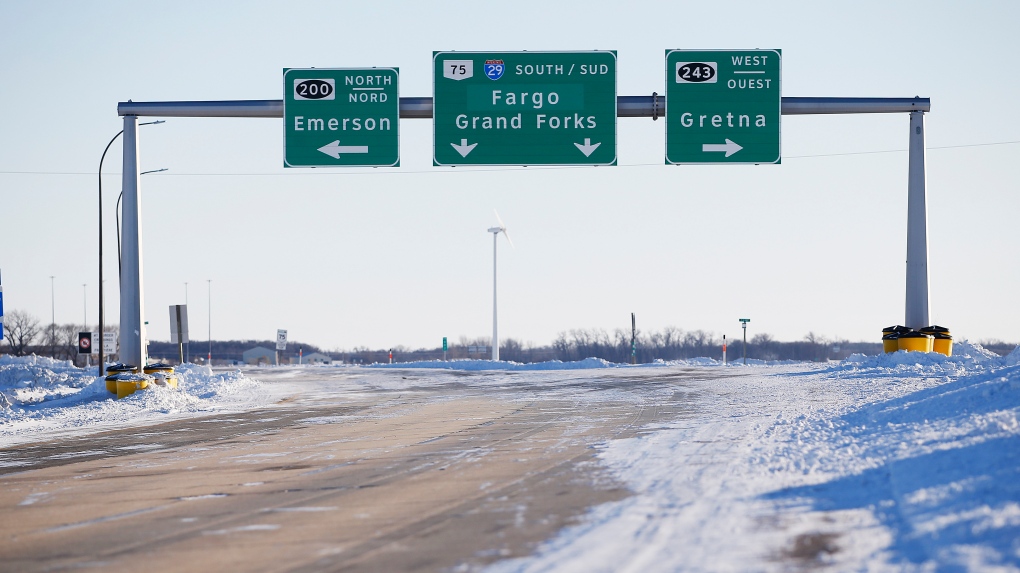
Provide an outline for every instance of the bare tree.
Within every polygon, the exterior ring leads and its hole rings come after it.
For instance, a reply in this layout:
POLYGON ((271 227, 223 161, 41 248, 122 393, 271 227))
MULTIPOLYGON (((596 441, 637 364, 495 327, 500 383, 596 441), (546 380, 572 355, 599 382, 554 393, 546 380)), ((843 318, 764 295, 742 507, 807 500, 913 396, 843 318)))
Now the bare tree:
POLYGON ((776 342, 772 335, 765 333, 759 333, 752 338, 749 344, 749 348, 753 356, 762 360, 775 360, 779 359, 776 342))
POLYGON ((57 326, 56 333, 57 338, 55 346, 56 350, 53 358, 65 360, 77 361, 78 353, 78 334, 80 330, 80 325, 68 324, 57 326))
POLYGON ((40 334, 40 325, 39 320, 26 312, 16 310, 5 314, 3 323, 4 337, 11 348, 12 353, 16 356, 23 356, 29 346, 33 344, 40 334))

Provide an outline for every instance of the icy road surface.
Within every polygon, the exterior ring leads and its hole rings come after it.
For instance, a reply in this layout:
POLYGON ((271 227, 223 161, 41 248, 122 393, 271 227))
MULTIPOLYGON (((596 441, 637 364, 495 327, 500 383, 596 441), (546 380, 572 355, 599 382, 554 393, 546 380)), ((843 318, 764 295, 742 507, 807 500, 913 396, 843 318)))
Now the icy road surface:
POLYGON ((222 389, 189 398, 179 410, 150 395, 115 402, 54 391, 47 415, 36 405, 11 406, 0 435, 11 447, 0 451, 0 554, 23 571, 101 562, 123 570, 163 555, 166 571, 195 563, 251 570, 649 571, 926 570, 1020 571, 1020 351, 1002 359, 971 345, 959 344, 954 358, 903 354, 852 358, 841 363, 733 366, 711 364, 589 368, 477 371, 485 364, 461 364, 461 370, 388 368, 271 368, 213 375, 222 389), (145 431, 105 430, 125 425, 124 412, 132 412, 145 431), (68 437, 56 442, 44 440, 51 429, 68 437))

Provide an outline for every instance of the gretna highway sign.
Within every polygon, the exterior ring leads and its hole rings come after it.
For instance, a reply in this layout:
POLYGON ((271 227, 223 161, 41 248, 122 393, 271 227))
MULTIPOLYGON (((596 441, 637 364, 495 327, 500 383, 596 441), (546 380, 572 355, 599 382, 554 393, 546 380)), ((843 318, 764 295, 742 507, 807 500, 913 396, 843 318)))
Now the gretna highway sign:
POLYGON ((345 68, 341 69, 284 69, 284 166, 289 167, 399 166, 399 97, 397 68, 345 68))
POLYGON ((714 163, 780 163, 781 71, 781 50, 731 50, 709 51, 669 50, 666 54, 666 164, 714 163))
POLYGON ((617 161, 616 144, 616 51, 572 52, 434 52, 434 165, 615 165, 617 161))

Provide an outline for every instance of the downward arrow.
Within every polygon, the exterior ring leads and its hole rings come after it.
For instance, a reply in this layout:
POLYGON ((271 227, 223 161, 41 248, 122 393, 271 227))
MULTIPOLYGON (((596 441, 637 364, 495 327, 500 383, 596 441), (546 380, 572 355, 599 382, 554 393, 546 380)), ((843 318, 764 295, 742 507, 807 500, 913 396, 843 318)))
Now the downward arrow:
POLYGON ((341 154, 361 154, 370 152, 368 146, 339 146, 339 139, 322 147, 318 148, 318 150, 336 159, 339 159, 341 154))
POLYGON ((463 157, 465 157, 477 146, 477 142, 469 145, 468 146, 467 139, 461 139, 460 145, 455 144, 451 142, 451 146, 463 157))
POLYGON ((728 139, 725 139, 725 144, 703 144, 703 152, 725 152, 725 157, 729 157, 742 149, 743 147, 728 139))
POLYGON ((591 145, 590 138, 585 138, 583 145, 579 143, 573 143, 586 157, 590 157, 590 155, 602 144, 599 142, 591 145))

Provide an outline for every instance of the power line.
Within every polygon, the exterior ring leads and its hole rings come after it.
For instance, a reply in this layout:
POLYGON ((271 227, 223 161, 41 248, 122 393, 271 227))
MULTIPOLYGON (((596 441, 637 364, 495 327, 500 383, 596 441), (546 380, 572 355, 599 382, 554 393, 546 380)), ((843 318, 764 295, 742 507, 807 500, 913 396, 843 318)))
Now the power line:
MULTIPOLYGON (((165 173, 161 177, 242 176, 322 176, 378 174, 401 175, 494 172, 578 169, 598 168, 603 166, 575 165, 571 166, 535 166, 485 167, 473 168, 466 166, 416 171, 399 171, 395 170, 367 171, 337 171, 325 169, 320 170, 265 173, 165 173)), ((908 149, 893 149, 889 150, 881 150, 786 156, 782 160, 896 153, 905 153, 908 149)), ((92 172, 13 171, 12 171, 0 171, 0 175, 45 175, 68 176, 95 176, 92 172)), ((925 147, 927 151, 1019 144, 1020 140, 1012 141, 925 147)), ((620 168, 633 167, 665 166, 663 163, 641 163, 615 166, 620 168)), ((121 175, 117 172, 108 172, 107 175, 121 175)))

